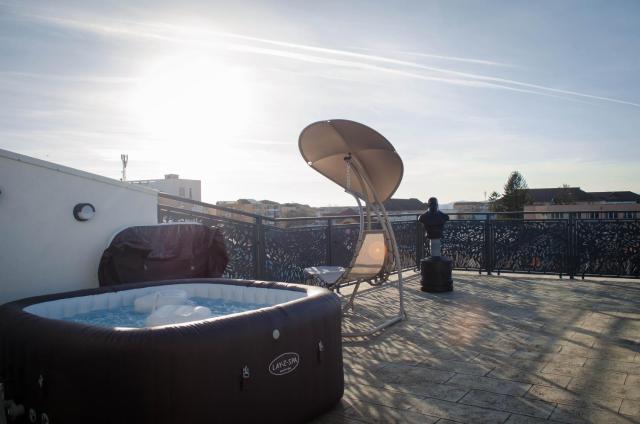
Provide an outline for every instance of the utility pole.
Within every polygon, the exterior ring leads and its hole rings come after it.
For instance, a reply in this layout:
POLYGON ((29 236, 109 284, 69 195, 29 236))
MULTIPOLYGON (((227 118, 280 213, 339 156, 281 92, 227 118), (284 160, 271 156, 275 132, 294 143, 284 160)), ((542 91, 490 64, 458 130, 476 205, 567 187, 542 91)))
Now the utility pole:
POLYGON ((121 154, 122 168, 122 176, 121 181, 126 181, 126 169, 128 161, 128 155, 126 154, 121 154))

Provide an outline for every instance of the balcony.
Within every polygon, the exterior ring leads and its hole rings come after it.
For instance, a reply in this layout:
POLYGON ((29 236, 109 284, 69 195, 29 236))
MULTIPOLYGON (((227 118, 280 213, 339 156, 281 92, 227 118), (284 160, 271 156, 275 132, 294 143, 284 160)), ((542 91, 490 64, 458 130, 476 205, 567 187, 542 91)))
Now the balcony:
MULTIPOLYGON (((563 219, 529 220, 517 215, 484 213, 482 217, 465 215, 448 222, 443 239, 444 253, 455 261, 453 293, 434 295, 421 292, 416 266, 429 249, 415 215, 391 215, 406 279, 405 302, 408 319, 388 329, 375 338, 344 341, 345 395, 339 405, 313 423, 407 422, 412 423, 541 423, 545 422, 640 423, 640 287, 635 279, 640 277, 640 219, 590 219, 569 212, 563 219)), ((230 277, 303 282, 303 268, 322 264, 348 265, 357 239, 358 225, 343 224, 345 217, 274 219, 220 208, 199 202, 177 203, 175 198, 160 195, 159 221, 196 221, 222 228, 232 258, 227 271, 230 277)), ((392 285, 366 288, 354 313, 344 316, 343 331, 363 330, 384 318, 384 310, 396 310, 397 296, 392 285)))

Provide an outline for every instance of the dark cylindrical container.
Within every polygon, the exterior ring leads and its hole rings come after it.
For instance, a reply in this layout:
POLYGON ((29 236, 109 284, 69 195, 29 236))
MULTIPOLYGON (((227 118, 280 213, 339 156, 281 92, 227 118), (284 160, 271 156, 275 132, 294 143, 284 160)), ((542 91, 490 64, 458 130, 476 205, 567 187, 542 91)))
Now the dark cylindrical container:
POLYGON ((421 260, 421 290, 427 292, 431 292, 435 293, 453 291, 452 270, 452 263, 451 259, 441 256, 437 257, 431 257, 421 260))

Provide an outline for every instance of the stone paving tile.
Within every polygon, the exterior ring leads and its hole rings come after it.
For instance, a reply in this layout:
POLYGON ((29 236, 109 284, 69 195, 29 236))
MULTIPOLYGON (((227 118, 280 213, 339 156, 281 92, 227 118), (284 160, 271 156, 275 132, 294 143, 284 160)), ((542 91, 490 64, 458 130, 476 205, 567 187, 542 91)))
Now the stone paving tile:
POLYGON ((459 402, 465 404, 499 410, 542 418, 546 418, 550 416, 555 407, 555 404, 537 400, 498 394, 477 390, 470 390, 459 402))
POLYGON ((600 341, 600 337, 595 335, 584 332, 579 331, 575 331, 570 333, 568 337, 571 340, 579 343, 585 346, 589 347, 593 347, 596 342, 600 341))
POLYGON ((506 422, 505 424, 546 424, 557 423, 557 421, 551 421, 544 419, 527 416, 515 414, 512 414, 506 422))
POLYGON ((461 349, 444 349, 433 353, 432 358, 437 359, 448 360, 463 361, 467 361, 471 360, 479 355, 479 351, 471 349, 461 349))
POLYGON ((540 371, 542 373, 546 373, 563 375, 568 376, 580 376, 586 374, 588 370, 581 366, 566 364, 551 363, 547 363, 540 371))
POLYGON ((436 369, 474 375, 484 376, 494 369, 494 366, 479 363, 438 359, 427 359, 417 365, 436 369))
POLYGON ((626 347, 612 344, 600 345, 596 344, 593 348, 574 345, 572 346, 564 346, 561 351, 564 354, 574 354, 580 356, 584 356, 588 358, 604 358, 605 360, 628 361, 633 361, 637 354, 638 353, 626 347))
POLYGON ((571 382, 567 388, 569 390, 579 393, 593 393, 595 394, 604 392, 609 396, 619 397, 619 398, 635 400, 640 402, 640 385, 632 384, 626 384, 600 383, 596 381, 591 381, 588 379, 579 379, 571 382))
POLYGON ((421 382, 408 384, 404 382, 392 383, 382 386, 386 390, 391 390, 410 394, 422 397, 429 397, 448 401, 455 402, 462 398, 467 393, 468 389, 463 389, 444 384, 425 382, 421 382))
POLYGON ((376 371, 375 373, 380 379, 386 383, 419 384, 425 382, 443 383, 451 378, 456 373, 449 371, 438 370, 426 367, 414 366, 409 366, 390 364, 376 371))
POLYGON ((566 387, 573 377, 556 374, 545 374, 529 372, 523 370, 519 368, 507 367, 500 367, 497 368, 487 375, 488 377, 509 380, 517 382, 526 383, 544 386, 559 387, 566 387))
POLYGON ((551 362, 559 364, 567 364, 579 366, 583 366, 588 360, 588 358, 574 355, 570 355, 559 353, 546 353, 526 351, 517 351, 510 357, 517 359, 522 359, 546 363, 551 362))
POLYGON ((632 341, 626 340, 622 343, 617 343, 606 340, 601 340, 595 344, 594 349, 596 349, 612 353, 615 355, 631 355, 640 352, 640 344, 632 341))
POLYGON ((627 417, 619 414, 614 410, 603 408, 587 408, 569 405, 559 405, 552 414, 551 419, 564 423, 577 424, 587 423, 592 424, 637 424, 639 421, 632 417, 627 417))
POLYGON ((501 357, 493 355, 479 355, 470 362, 477 362, 488 366, 492 366, 496 368, 505 367, 509 367, 518 368, 530 372, 537 372, 544 368, 549 362, 547 361, 542 361, 522 359, 510 357, 501 357))
POLYGON ((421 398, 397 391, 383 390, 372 386, 354 385, 346 385, 343 400, 347 405, 351 405, 351 403, 363 401, 393 408, 400 409, 411 409, 413 404, 421 398))
POLYGON ((640 386, 640 375, 629 375, 625 383, 627 385, 633 385, 640 386))
POLYGON ((362 368, 344 368, 344 378, 345 384, 350 385, 357 385, 359 384, 382 388, 386 383, 376 375, 374 371, 369 370, 362 368))
POLYGON ((374 371, 390 363, 387 362, 377 361, 347 354, 348 355, 343 355, 343 364, 345 368, 365 368, 369 370, 374 371))
POLYGON ((552 403, 586 406, 584 407, 595 406, 612 409, 617 411, 621 404, 622 398, 611 396, 607 394, 599 393, 590 394, 578 393, 565 389, 535 385, 526 395, 527 398, 537 399, 552 403))
POLYGON ((599 369, 604 369, 612 371, 624 372, 629 374, 640 375, 640 364, 632 362, 626 362, 609 360, 603 361, 598 359, 588 358, 584 365, 586 368, 599 369))
POLYGON ((457 374, 448 381, 447 382, 448 385, 462 387, 472 389, 478 389, 500 394, 506 394, 516 396, 522 396, 531 388, 531 384, 515 382, 507 380, 493 378, 473 376, 471 375, 457 374))
POLYGON ((625 399, 623 401, 619 411, 622 414, 636 417, 640 418, 640 404, 637 400, 633 400, 625 399))
POLYGON ((431 398, 426 398, 412 401, 412 409, 427 415, 436 416, 455 421, 464 423, 483 424, 502 424, 509 416, 509 412, 498 411, 472 406, 449 402, 431 398))
POLYGON ((379 423, 399 424, 403 423, 412 424, 432 424, 437 422, 440 418, 419 413, 419 412, 393 408, 361 401, 352 403, 351 408, 347 409, 345 413, 347 417, 356 419, 363 422, 376 424, 379 423))
POLYGON ((580 379, 587 379, 591 381, 595 381, 608 383, 623 384, 627 377, 627 374, 618 372, 570 365, 550 363, 542 369, 541 374, 556 374, 570 376, 580 379))
POLYGON ((482 353, 478 353, 478 355, 468 361, 479 362, 490 364, 502 364, 506 361, 513 360, 513 354, 506 354, 499 352, 484 352, 482 353))
POLYGON ((374 350, 376 349, 363 353, 359 357, 363 359, 399 364, 412 365, 417 365, 423 358, 424 353, 416 354, 400 350, 374 350))

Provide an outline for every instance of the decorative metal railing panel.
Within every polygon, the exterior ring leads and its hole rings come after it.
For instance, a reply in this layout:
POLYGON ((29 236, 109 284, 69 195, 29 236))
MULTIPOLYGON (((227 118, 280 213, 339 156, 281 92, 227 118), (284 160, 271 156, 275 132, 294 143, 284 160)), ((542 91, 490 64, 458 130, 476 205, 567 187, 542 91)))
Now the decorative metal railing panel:
POLYGON ((416 221, 401 222, 393 222, 392 225, 398 247, 402 269, 412 268, 416 267, 416 256, 417 234, 416 221))
MULTIPOLYGON (((485 240, 486 222, 477 220, 452 220, 447 223, 444 228, 442 242, 442 254, 452 259, 453 267, 457 269, 474 270, 487 270, 485 258, 485 240)), ((424 238, 424 246, 425 258, 430 255, 429 239, 424 238)))
MULTIPOLYGON (((489 272, 535 272, 574 276, 596 275, 640 278, 640 219, 596 220, 576 219, 574 215, 567 219, 541 220, 504 219, 452 220, 445 226, 442 240, 443 254, 451 258, 455 269, 470 269, 489 272)), ((302 281, 304 267, 330 264, 348 266, 355 251, 359 229, 357 224, 336 224, 341 218, 287 221, 289 226, 284 228, 274 226, 282 221, 246 214, 240 218, 251 222, 244 222, 226 217, 163 205, 158 206, 158 222, 184 221, 199 222, 221 228, 231 258, 225 276, 233 278, 255 278, 294 282, 302 281), (323 221, 327 225, 316 225, 323 221)), ((399 249, 403 268, 412 268, 419 264, 420 259, 429 255, 429 241, 423 237, 421 224, 411 218, 396 216, 392 223, 399 249)), ((216 206, 199 203, 211 210, 216 206)))
POLYGON ((347 267, 350 263, 357 244, 359 233, 359 225, 347 224, 341 225, 333 225, 331 229, 331 238, 330 265, 333 265, 347 267))
POLYGON ((493 255, 492 265, 494 270, 500 271, 523 272, 537 272, 562 274, 567 272, 568 238, 568 221, 548 220, 539 221, 509 220, 491 222, 493 234, 493 245, 491 251, 493 255))
POLYGON ((225 272, 225 277, 234 278, 250 279, 255 277, 256 260, 255 235, 256 230, 255 225, 235 222, 225 222, 218 225, 225 237, 225 241, 229 254, 229 263, 225 272))
POLYGON ((327 265, 327 227, 320 226, 284 229, 269 225, 265 225, 265 279, 274 281, 303 282, 303 268, 321 265, 327 265))
POLYGON ((577 252, 576 275, 593 275, 626 276, 640 277, 640 220, 613 220, 609 221, 595 220, 580 220, 575 223, 576 254, 577 252))

